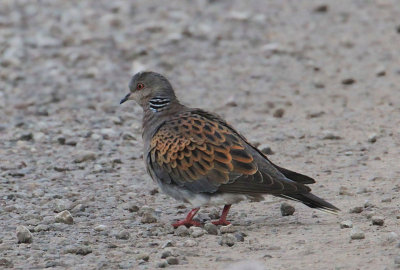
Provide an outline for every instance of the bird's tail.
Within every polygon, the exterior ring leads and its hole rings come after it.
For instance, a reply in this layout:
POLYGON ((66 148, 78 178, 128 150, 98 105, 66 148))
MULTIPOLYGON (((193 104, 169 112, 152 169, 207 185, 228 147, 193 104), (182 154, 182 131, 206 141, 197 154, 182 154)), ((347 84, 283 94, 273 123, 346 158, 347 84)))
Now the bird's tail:
POLYGON ((308 193, 304 194, 285 194, 277 195, 280 197, 300 202, 308 206, 308 207, 317 209, 328 213, 337 215, 340 210, 340 209, 336 207, 328 202, 318 197, 311 193, 308 193))

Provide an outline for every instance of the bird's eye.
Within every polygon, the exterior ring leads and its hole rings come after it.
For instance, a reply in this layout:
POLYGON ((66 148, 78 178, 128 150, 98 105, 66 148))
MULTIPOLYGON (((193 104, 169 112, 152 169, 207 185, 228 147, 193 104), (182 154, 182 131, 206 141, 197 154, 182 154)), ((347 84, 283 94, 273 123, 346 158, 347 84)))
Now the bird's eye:
POLYGON ((144 84, 142 83, 138 83, 136 87, 136 90, 142 90, 144 88, 144 84))

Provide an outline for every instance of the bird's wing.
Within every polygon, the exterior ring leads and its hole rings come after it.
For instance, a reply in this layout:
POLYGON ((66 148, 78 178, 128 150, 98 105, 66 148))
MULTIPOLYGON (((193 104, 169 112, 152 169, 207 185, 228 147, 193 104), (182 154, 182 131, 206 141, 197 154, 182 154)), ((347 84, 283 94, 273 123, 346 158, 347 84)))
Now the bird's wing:
POLYGON ((273 194, 307 193, 309 188, 301 184, 288 179, 273 166, 268 160, 264 158, 247 143, 245 139, 219 117, 200 110, 192 110, 180 114, 165 122, 157 131, 151 139, 150 150, 147 159, 147 165, 151 175, 166 184, 175 184, 196 193, 207 192, 224 192, 250 194, 268 193, 273 194))

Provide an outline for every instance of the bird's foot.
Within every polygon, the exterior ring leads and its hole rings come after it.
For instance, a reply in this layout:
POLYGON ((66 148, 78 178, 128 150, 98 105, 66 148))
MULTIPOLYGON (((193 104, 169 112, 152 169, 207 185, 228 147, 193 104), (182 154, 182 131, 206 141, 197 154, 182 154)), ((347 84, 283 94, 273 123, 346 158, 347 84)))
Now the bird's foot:
POLYGON ((186 219, 178 221, 177 222, 172 224, 173 227, 176 228, 182 225, 183 225, 189 228, 189 227, 194 226, 198 227, 201 226, 201 223, 193 220, 189 220, 186 219))
POLYGON ((217 226, 220 225, 226 226, 232 223, 230 223, 230 222, 224 219, 218 219, 220 220, 212 221, 212 224, 217 225, 217 226))

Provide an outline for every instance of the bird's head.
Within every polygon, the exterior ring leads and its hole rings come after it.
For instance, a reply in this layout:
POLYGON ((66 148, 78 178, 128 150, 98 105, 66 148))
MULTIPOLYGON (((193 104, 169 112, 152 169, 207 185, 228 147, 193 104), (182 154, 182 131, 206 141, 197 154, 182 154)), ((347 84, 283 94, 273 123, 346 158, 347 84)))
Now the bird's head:
POLYGON ((129 88, 130 92, 121 100, 120 104, 121 104, 129 100, 134 100, 144 108, 152 100, 161 99, 165 99, 171 102, 176 100, 176 96, 172 87, 168 80, 160 74, 153 72, 145 71, 147 72, 140 72, 134 75, 131 79, 129 84, 129 88))

